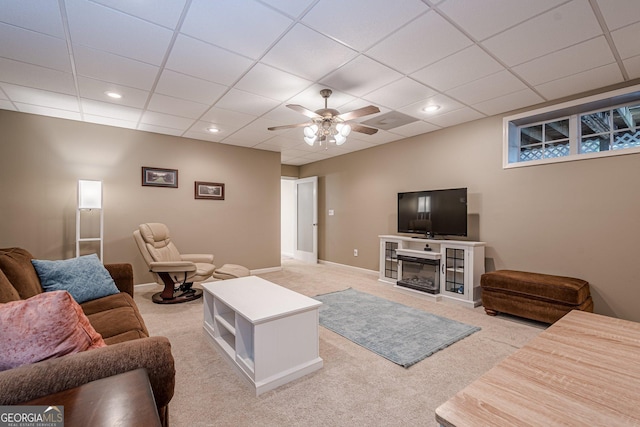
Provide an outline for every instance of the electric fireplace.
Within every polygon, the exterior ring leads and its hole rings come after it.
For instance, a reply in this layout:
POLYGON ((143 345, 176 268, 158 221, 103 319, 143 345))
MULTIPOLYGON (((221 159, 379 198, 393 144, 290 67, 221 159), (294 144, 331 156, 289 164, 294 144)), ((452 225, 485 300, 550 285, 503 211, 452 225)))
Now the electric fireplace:
POLYGON ((397 281, 397 285, 403 287, 433 294, 438 294, 440 291, 440 284, 439 279, 440 275, 439 268, 439 260, 404 255, 398 254, 397 258, 401 265, 402 274, 400 280, 397 281))

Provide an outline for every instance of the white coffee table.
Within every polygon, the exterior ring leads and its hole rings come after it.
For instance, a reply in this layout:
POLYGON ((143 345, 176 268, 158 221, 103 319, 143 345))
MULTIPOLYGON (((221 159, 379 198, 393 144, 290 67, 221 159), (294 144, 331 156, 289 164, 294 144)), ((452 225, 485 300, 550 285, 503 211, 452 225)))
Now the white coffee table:
POLYGON ((323 361, 319 356, 318 308, 322 303, 256 276, 251 276, 203 284, 204 294, 204 332, 212 343, 240 374, 255 388, 256 396, 317 370, 323 366, 323 361))

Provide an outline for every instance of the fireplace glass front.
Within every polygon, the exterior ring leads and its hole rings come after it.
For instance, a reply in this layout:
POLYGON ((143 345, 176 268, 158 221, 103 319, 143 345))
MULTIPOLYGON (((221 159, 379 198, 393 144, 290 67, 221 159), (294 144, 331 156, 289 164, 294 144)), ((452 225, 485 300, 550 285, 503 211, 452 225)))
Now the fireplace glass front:
POLYGON ((439 277, 439 261, 437 260, 406 256, 404 255, 398 255, 398 259, 401 263, 402 276, 396 285, 416 290, 433 294, 438 294, 440 290, 439 277))

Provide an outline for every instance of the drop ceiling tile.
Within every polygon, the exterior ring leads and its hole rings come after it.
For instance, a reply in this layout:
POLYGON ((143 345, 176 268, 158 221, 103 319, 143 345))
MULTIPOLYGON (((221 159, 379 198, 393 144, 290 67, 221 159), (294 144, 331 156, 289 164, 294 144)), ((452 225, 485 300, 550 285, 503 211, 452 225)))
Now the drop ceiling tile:
MULTIPOLYGON (((275 123, 276 126, 293 124, 309 122, 310 120, 305 116, 300 113, 285 107, 282 103, 281 105, 265 114, 262 118, 268 119, 275 123)), ((317 109, 322 107, 315 108, 317 104, 306 104, 302 103, 304 104, 300 104, 313 111, 317 109)))
POLYGON ((574 0, 495 36, 483 42, 484 46, 509 66, 514 66, 572 45, 602 34, 599 24, 587 0, 574 0))
POLYGON ((290 148, 299 145, 302 138, 301 134, 298 138, 294 139, 287 138, 281 137, 273 137, 259 144, 256 148, 259 148, 263 146, 269 146, 271 151, 281 151, 284 149, 290 148))
MULTIPOLYGON (((322 151, 311 153, 305 155, 304 158, 307 162, 307 163, 312 162, 324 160, 333 156, 329 155, 323 147, 322 151)), ((330 146, 328 150, 335 150, 335 147, 330 146)))
POLYGON ((50 90, 54 92, 63 93, 74 95, 76 92, 72 74, 52 69, 2 58, 0 58, 0 69, 2 72, 0 75, 0 82, 4 82, 46 90, 50 90))
POLYGON ((437 94, 437 92, 409 78, 405 77, 368 94, 364 98, 369 101, 382 106, 392 109, 400 108, 428 98, 437 94))
POLYGON ((625 68, 629 76, 629 78, 633 79, 640 78, 640 55, 624 60, 623 63, 625 68))
POLYGON ((209 105, 199 103, 155 93, 153 94, 147 107, 148 110, 192 119, 198 119, 209 107, 209 105))
POLYGON ((296 104, 301 105, 313 111, 324 108, 324 98, 320 95, 320 91, 324 89, 328 89, 332 90, 332 93, 328 99, 328 107, 331 108, 340 109, 346 105, 357 100, 354 96, 345 93, 323 84, 314 84, 287 100, 286 104, 296 104))
POLYGON ((356 56, 357 52, 305 26, 298 24, 290 31, 261 59, 262 63, 284 70, 289 70, 299 76, 307 79, 314 80, 321 78, 335 69, 345 64, 356 56))
POLYGON ((590 69, 615 62, 615 59, 604 36, 590 40, 535 59, 513 68, 514 72, 519 75, 532 85, 537 85, 564 77, 590 69))
POLYGON ((361 97, 377 89, 403 77, 403 75, 375 61, 364 56, 360 56, 349 63, 332 73, 320 82, 357 97, 361 97))
POLYGON ((93 79, 78 76, 77 80, 81 97, 114 104, 119 105, 137 108, 143 108, 145 105, 150 92, 142 90, 93 79), (117 92, 123 96, 119 99, 113 99, 107 96, 105 92, 111 91, 117 92))
POLYGON ((18 103, 27 104, 37 106, 46 107, 74 112, 79 112, 78 100, 76 96, 56 93, 49 91, 41 90, 28 87, 5 84, 2 87, 4 91, 11 100, 18 103))
POLYGON ((15 104, 17 107, 18 111, 31 114, 35 114, 45 116, 54 117, 78 121, 82 120, 80 113, 72 111, 61 109, 42 106, 29 104, 25 104, 17 102, 15 104))
MULTIPOLYGON (((17 109, 15 105, 8 100, 4 99, 0 99, 0 109, 4 110, 17 111, 17 109)), ((42 115, 46 115, 48 114, 44 114, 42 115)))
POLYGON ((23 28, 61 38, 65 37, 58 0, 22 0, 20 1, 4 1, 0 2, 0 22, 5 22, 23 28))
POLYGON ((231 140, 239 140, 243 141, 242 145, 244 146, 253 147, 257 145, 262 142, 266 141, 272 138, 273 134, 264 128, 260 128, 252 127, 247 126, 239 130, 229 137, 231 139, 227 143, 231 143, 231 140))
POLYGON ((395 69, 407 74, 412 73, 419 69, 454 53, 472 44, 471 40, 443 18, 435 12, 431 11, 409 23, 367 51, 367 55, 395 69))
POLYGON ((253 63, 250 59, 198 40, 180 34, 177 38, 166 65, 166 68, 178 72, 213 82, 225 85, 230 85, 235 82, 238 78, 250 68, 253 63))
POLYGON ((271 145, 266 143, 267 142, 263 142, 256 145, 251 148, 253 148, 261 150, 277 152, 281 152, 282 150, 280 147, 271 145))
POLYGON ((137 127, 138 130, 156 133, 161 134, 177 136, 182 136, 184 131, 177 129, 172 128, 163 126, 151 125, 153 124, 140 123, 137 127))
POLYGON ((389 34, 429 9, 425 4, 417 0, 398 0, 394 1, 382 0, 352 0, 347 2, 340 0, 320 0, 304 17, 302 21, 314 29, 349 46, 358 51, 363 51, 370 47, 389 34))
POLYGON ((504 69, 502 65, 476 45, 473 45, 463 50, 426 67, 410 75, 417 80, 440 91, 445 91, 497 72, 504 69))
POLYGON ((91 0, 95 2, 111 8, 119 10, 125 13, 154 23, 171 29, 175 29, 185 5, 185 0, 148 0, 142 1, 120 0, 91 0))
POLYGON ((271 6, 292 17, 297 17, 315 1, 313 0, 266 0, 262 2, 268 4, 271 6))
POLYGON ((567 0, 547 0, 525 1, 503 0, 448 0, 437 7, 444 13, 464 28, 472 36, 477 40, 483 40, 527 19, 531 18, 562 3, 567 0))
POLYGON ((545 100, 529 88, 475 104, 471 107, 489 116, 507 112, 544 102, 545 100))
POLYGON ((524 83, 507 70, 504 70, 447 91, 446 94, 460 101, 469 105, 476 104, 480 102, 495 98, 527 88, 524 83))
POLYGON ((167 127, 184 131, 188 129, 194 123, 193 119, 185 118, 167 114, 150 111, 145 111, 140 120, 141 123, 149 124, 151 125, 167 127))
POLYGON ((213 2, 209 0, 193 0, 188 13, 181 28, 181 32, 196 38, 255 59, 259 58, 284 32, 293 23, 291 19, 276 11, 253 0, 238 0, 223 2, 213 2))
POLYGON ((224 129, 218 133, 211 133, 206 130, 212 125, 204 121, 199 121, 193 124, 191 128, 186 132, 184 134, 185 137, 196 139, 209 141, 214 142, 219 142, 230 135, 233 131, 228 132, 224 129))
POLYGON ((363 141, 372 145, 378 145, 402 139, 398 134, 391 133, 390 131, 380 130, 376 134, 370 135, 353 132, 349 135, 348 139, 357 139, 363 141))
POLYGON ((281 102, 271 99, 247 92, 235 89, 232 89, 222 97, 215 105, 216 107, 238 112, 242 112, 256 116, 260 116, 278 106, 281 102))
POLYGON ((250 115, 214 107, 207 112, 201 119, 212 124, 224 125, 220 130, 231 130, 235 131, 244 126, 245 126, 257 118, 250 115))
POLYGON ((447 127, 475 120, 485 117, 485 116, 478 112, 468 107, 464 107, 464 108, 429 118, 429 122, 442 127, 447 127))
POLYGON ((462 104, 445 95, 437 94, 425 100, 409 105, 397 110, 403 113, 417 118, 431 123, 431 118, 462 108, 462 104), (429 105, 436 105, 440 107, 436 112, 424 112, 423 109, 429 105))
POLYGON ((549 100, 557 99, 567 96, 581 93, 596 88, 600 88, 623 81, 622 76, 617 64, 610 64, 566 77, 539 85, 534 88, 549 100))
POLYGON ((137 122, 101 116, 96 116, 89 114, 83 114, 84 121, 98 124, 117 127, 122 128, 136 129, 137 122))
POLYGON ((5 24, 0 23, 0 54, 1 57, 10 58, 16 60, 71 73, 71 64, 69 57, 65 40, 47 35, 5 24))
POLYGON ((388 132, 395 134, 397 134, 403 137, 410 137, 431 132, 441 128, 433 124, 422 121, 417 121, 412 123, 392 129, 388 132))
POLYGON ((610 33, 612 36, 618 51, 622 59, 626 59, 640 54, 640 44, 639 40, 640 30, 640 22, 610 33))
POLYGON ((71 40, 82 40, 80 44, 158 66, 162 63, 173 34, 170 30, 148 22, 97 4, 84 0, 66 0, 66 8, 68 17, 71 40))
POLYGON ((156 92, 162 94, 210 105, 224 94, 228 90, 227 86, 222 85, 183 74, 165 69, 162 73, 156 87, 156 92))
POLYGON ((615 30, 627 25, 640 21, 640 14, 638 0, 617 0, 613 1, 609 0, 597 0, 597 4, 605 20, 608 29, 611 31, 615 30))
POLYGON ((145 90, 149 90, 152 88, 159 70, 159 67, 106 52, 93 49, 83 46, 78 45, 73 48, 76 70, 78 75, 126 86, 145 90))
POLYGON ((97 116, 105 118, 116 119, 128 122, 137 123, 141 115, 142 111, 139 109, 123 106, 116 105, 91 99, 81 98, 81 104, 83 112, 85 116, 97 116))
POLYGON ((235 132, 233 135, 220 141, 220 143, 242 147, 252 148, 257 143, 250 138, 242 136, 236 136, 235 132))
POLYGON ((242 90, 269 98, 281 101, 285 101, 306 88, 312 84, 311 81, 297 77, 293 75, 262 64, 257 64, 236 84, 236 88, 242 90))

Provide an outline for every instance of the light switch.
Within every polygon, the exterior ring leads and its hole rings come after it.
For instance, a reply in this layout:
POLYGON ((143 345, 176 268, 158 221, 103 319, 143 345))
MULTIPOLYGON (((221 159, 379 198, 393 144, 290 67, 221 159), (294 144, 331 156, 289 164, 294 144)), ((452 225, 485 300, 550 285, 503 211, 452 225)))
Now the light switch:
POLYGON ((328 211, 328 215, 331 216, 335 215, 334 214, 334 210, 333 209, 329 209, 328 211))

